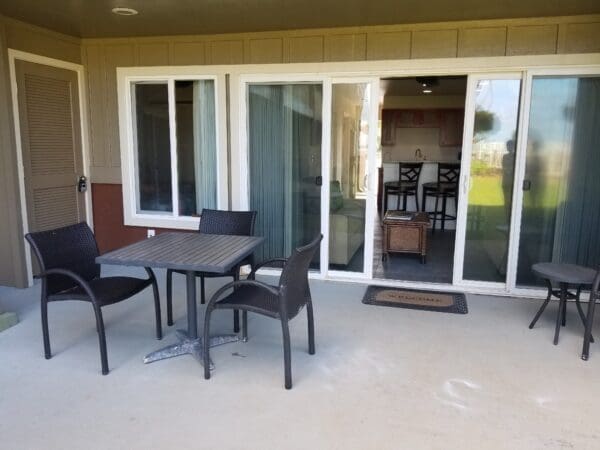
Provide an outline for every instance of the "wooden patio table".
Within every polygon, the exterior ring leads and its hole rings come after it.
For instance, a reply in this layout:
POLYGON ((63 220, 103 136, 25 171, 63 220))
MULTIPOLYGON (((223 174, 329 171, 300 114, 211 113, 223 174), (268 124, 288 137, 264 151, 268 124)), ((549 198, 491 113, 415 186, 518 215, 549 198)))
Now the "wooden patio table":
MULTIPOLYGON (((197 232, 167 232, 110 252, 97 257, 95 262, 102 264, 173 269, 185 271, 187 290, 187 331, 177 329, 176 334, 179 342, 148 354, 144 359, 146 363, 191 353, 202 364, 202 339, 198 336, 196 294, 196 272, 225 273, 238 264, 264 242, 264 237, 202 234, 197 232)), ((210 347, 240 340, 236 334, 210 337, 210 347)))

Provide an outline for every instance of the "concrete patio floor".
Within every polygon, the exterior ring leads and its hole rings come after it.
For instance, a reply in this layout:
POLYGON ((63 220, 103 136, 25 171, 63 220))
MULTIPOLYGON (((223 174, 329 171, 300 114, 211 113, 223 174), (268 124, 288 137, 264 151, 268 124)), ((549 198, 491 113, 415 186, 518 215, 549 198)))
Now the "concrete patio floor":
MULTIPOLYGON (((184 281, 179 277, 175 283, 175 327, 166 327, 163 342, 155 341, 150 290, 128 301, 105 309, 110 375, 101 377, 99 355, 92 309, 81 301, 50 305, 50 329, 53 358, 47 362, 43 357, 37 286, 27 290, 0 289, 0 302, 5 309, 18 312, 21 323, 0 334, 0 448, 5 449, 165 449, 169 448, 216 449, 600 449, 600 345, 592 344, 590 361, 581 361, 582 327, 573 305, 569 304, 567 326, 561 330, 559 346, 552 345, 556 302, 550 306, 533 331, 527 327, 541 301, 468 295, 469 315, 456 315, 362 305, 363 285, 314 281, 312 287, 315 306, 317 354, 307 355, 306 314, 297 317, 291 326, 294 387, 290 392, 283 389, 283 364, 279 323, 251 314, 249 322, 250 341, 215 348, 211 352, 216 368, 210 381, 204 381, 200 365, 190 356, 143 365, 143 355, 173 341, 175 328, 185 328, 184 281)), ((213 333, 231 331, 231 313, 216 312, 213 333)), ((164 273, 160 271, 162 305, 164 310, 164 273)), ((221 282, 211 279, 207 285, 211 293, 221 282)), ((104 273, 122 273, 123 269, 109 268, 104 273)), ((600 337, 599 319, 594 332, 600 337)))

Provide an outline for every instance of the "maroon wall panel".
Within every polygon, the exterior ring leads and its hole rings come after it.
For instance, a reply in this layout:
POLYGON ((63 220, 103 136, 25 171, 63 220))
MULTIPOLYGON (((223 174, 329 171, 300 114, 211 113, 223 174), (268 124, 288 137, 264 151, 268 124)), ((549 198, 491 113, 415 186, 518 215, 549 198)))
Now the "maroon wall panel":
MULTIPOLYGON (((92 192, 94 230, 100 252, 103 253, 135 242, 147 238, 147 228, 143 227, 125 226, 124 222, 122 194, 122 185, 118 184, 108 184, 92 183, 92 192)), ((156 233, 167 231, 174 231, 176 230, 156 229, 156 233)))

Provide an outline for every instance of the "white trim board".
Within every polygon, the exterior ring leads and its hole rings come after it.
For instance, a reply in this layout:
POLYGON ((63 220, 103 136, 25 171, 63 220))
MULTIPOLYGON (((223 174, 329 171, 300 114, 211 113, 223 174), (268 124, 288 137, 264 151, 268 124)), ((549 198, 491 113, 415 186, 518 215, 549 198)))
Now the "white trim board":
MULTIPOLYGON (((11 93, 17 161, 17 170, 19 181, 19 204, 21 209, 22 229, 23 236, 29 232, 29 226, 27 210, 24 177, 24 171, 18 101, 18 93, 16 75, 16 60, 24 61, 52 67, 74 71, 77 75, 80 117, 83 174, 88 180, 88 188, 84 197, 86 205, 86 221, 93 230, 93 218, 90 176, 89 136, 87 114, 87 98, 84 86, 85 77, 84 69, 82 65, 9 48, 8 52, 11 93)), ((28 286, 33 286, 33 279, 31 253, 25 249, 25 260, 28 286)), ((25 247, 24 238, 21 244, 25 247)))

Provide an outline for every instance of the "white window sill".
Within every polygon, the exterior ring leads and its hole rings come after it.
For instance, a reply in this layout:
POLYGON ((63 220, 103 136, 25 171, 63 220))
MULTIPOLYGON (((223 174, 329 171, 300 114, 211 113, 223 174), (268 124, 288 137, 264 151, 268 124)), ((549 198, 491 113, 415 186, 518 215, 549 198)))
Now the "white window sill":
POLYGON ((198 217, 175 217, 163 215, 151 214, 137 214, 133 216, 126 215, 124 222, 125 226, 134 226, 150 228, 165 228, 187 230, 198 230, 200 218, 198 217))

